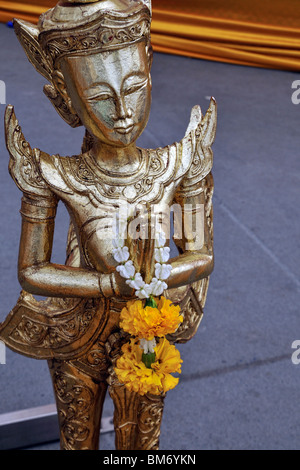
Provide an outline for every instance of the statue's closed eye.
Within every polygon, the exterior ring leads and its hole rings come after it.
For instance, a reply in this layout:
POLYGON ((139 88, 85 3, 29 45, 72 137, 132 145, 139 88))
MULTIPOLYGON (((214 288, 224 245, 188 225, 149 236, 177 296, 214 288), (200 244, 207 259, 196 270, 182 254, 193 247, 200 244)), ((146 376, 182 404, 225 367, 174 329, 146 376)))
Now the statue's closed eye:
MULTIPOLYGON (((91 95, 86 97, 89 102, 102 101, 106 101, 112 99, 115 97, 113 91, 109 92, 107 91, 103 91, 95 89, 93 93, 89 94, 91 95)), ((148 77, 147 79, 134 83, 128 84, 128 85, 124 87, 123 92, 124 95, 129 95, 139 91, 146 87, 148 83, 148 77)))
POLYGON ((134 93, 138 91, 139 91, 147 86, 148 82, 148 77, 147 79, 137 83, 133 84, 130 86, 124 89, 124 94, 127 95, 134 93))
POLYGON ((88 97, 87 99, 89 102, 100 101, 105 101, 114 98, 112 94, 106 93, 98 93, 93 96, 88 97))

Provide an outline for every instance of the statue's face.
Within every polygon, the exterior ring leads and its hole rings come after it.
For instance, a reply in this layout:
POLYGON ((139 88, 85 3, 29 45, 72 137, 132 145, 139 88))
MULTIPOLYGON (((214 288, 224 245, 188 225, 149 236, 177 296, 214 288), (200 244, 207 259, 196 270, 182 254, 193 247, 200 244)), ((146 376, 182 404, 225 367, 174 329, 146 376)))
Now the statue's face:
POLYGON ((145 44, 141 42, 121 49, 84 56, 70 57, 63 60, 61 67, 65 78, 67 90, 73 105, 83 124, 93 135, 106 144, 119 147, 127 146, 135 142, 145 128, 149 118, 151 102, 151 87, 150 68, 146 51, 145 44))

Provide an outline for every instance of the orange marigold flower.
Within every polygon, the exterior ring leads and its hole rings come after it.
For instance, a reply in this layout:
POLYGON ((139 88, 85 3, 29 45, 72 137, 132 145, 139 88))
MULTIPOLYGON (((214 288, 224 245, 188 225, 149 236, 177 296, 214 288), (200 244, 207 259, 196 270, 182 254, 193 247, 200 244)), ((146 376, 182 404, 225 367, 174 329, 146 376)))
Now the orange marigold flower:
POLYGON ((129 301, 126 307, 122 310, 120 318, 120 327, 128 333, 141 339, 143 338, 150 341, 155 337, 162 337, 175 332, 180 324, 183 320, 183 318, 180 314, 180 307, 173 305, 171 301, 163 297, 161 297, 157 302, 157 309, 149 306, 144 307, 144 304, 142 300, 137 300, 129 301))
POLYGON ((131 342, 126 344, 122 347, 122 355, 118 360, 116 364, 115 371, 120 382, 125 384, 126 388, 131 391, 144 395, 148 393, 155 395, 159 395, 173 389, 178 384, 179 380, 171 375, 173 373, 181 373, 181 360, 179 351, 164 338, 159 343, 155 348, 156 360, 151 369, 146 367, 142 360, 142 352, 137 339, 131 339, 131 342))
POLYGON ((163 319, 162 324, 166 330, 168 329, 163 336, 174 333, 183 321, 183 317, 180 313, 180 305, 175 306, 170 299, 166 299, 166 298, 162 296, 158 302, 158 308, 160 312, 162 319, 163 319))

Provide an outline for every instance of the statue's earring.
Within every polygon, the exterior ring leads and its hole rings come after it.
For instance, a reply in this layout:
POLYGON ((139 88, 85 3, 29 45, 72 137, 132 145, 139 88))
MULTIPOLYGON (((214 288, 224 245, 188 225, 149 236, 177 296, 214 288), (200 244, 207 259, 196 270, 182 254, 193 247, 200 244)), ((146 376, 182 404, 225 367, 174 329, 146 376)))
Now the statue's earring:
POLYGON ((63 73, 57 70, 52 73, 52 81, 53 85, 45 85, 44 92, 62 118, 72 127, 77 127, 81 125, 81 121, 73 107, 71 100, 67 92, 64 79, 63 73))
POLYGON ((61 95, 56 89, 53 85, 44 85, 44 92, 47 97, 61 117, 72 127, 77 127, 82 125, 80 119, 76 113, 74 113, 72 107, 70 106, 70 102, 66 102, 61 95))

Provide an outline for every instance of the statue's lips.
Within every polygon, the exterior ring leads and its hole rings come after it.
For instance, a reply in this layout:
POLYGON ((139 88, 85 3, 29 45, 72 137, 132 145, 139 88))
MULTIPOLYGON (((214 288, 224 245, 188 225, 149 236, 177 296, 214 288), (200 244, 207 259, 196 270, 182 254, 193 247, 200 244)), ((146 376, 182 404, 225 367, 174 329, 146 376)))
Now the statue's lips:
POLYGON ((130 133, 133 129, 134 128, 134 124, 130 125, 126 127, 115 127, 114 130, 119 133, 122 134, 126 134, 130 133))

